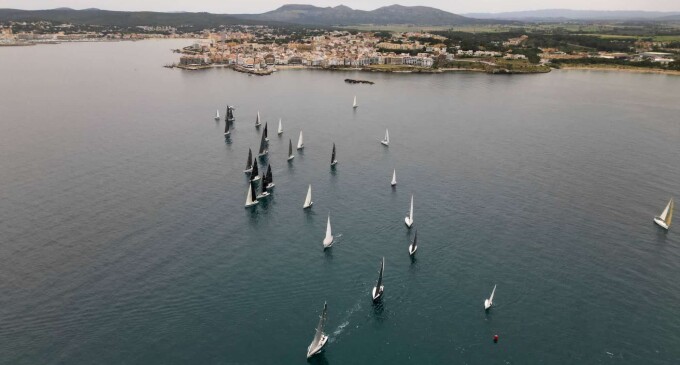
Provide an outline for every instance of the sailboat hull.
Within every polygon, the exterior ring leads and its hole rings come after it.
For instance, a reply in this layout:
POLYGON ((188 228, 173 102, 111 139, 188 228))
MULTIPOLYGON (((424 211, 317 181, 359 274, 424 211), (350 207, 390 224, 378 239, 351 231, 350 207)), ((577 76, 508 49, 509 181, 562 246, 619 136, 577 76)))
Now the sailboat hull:
POLYGON ((286 160, 291 161, 293 160, 295 156, 289 156, 291 157, 287 157, 289 158, 286 160))
POLYGON ((389 142, 382 140, 379 142, 385 146, 389 146, 389 142))
POLYGON ((381 285, 379 290, 376 290, 379 288, 375 287, 373 288, 372 293, 372 300, 375 302, 379 301, 381 298, 384 290, 384 286, 381 285))
POLYGON ((411 228, 412 224, 413 226, 413 222, 409 217, 405 217, 405 223, 408 228, 411 228))
POLYGON ((304 205, 303 208, 303 209, 307 209, 312 207, 313 203, 314 202, 310 202, 308 205, 304 205))
POLYGON ((254 201, 254 202, 248 204, 247 202, 245 205, 246 208, 254 206, 258 204, 259 203, 258 201, 254 201))
POLYGON ((391 185, 393 187, 394 187, 398 184, 396 182, 392 182, 391 185))
POLYGON ((269 183, 266 187, 268 190, 274 188, 275 186, 275 184, 273 183, 269 183))
POLYGON ((334 241, 333 237, 328 238, 324 239, 323 244, 324 248, 329 248, 333 245, 334 241))
POLYGON ((252 168, 248 168, 250 169, 246 169, 242 172, 246 173, 250 173, 252 172, 252 168))
POLYGON ((297 148, 299 150, 303 149, 304 147, 304 145, 298 145, 297 148))
POLYGON ((334 166, 337 165, 338 161, 336 160, 332 162, 330 166, 334 166))
POLYGON ((328 339, 328 335, 323 335, 320 340, 316 347, 312 348, 311 345, 308 347, 307 358, 309 358, 321 352, 323 349, 328 339))
POLYGON ((257 176, 252 179, 253 182, 258 181, 260 180, 260 176, 257 176))
POLYGON ((409 247, 409 255, 412 256, 416 253, 418 247, 413 247, 412 243, 409 247))
POLYGON ((669 227, 664 220, 660 219, 659 217, 655 217, 654 220, 655 223, 661 227, 667 230, 669 229, 669 227))
POLYGON ((489 310, 492 305, 492 302, 488 299, 487 298, 484 302, 484 308, 485 310, 489 310))

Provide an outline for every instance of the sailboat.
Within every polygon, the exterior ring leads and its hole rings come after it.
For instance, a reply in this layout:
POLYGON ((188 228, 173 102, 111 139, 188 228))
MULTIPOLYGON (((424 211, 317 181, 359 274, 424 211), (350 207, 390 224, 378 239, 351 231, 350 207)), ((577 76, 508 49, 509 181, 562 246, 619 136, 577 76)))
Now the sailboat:
POLYGON ((389 136, 388 129, 386 129, 385 135, 383 140, 382 140, 379 142, 386 146, 389 146, 389 136))
POLYGON ((312 198, 312 194, 311 185, 310 183, 308 190, 305 200, 304 204, 303 205, 303 209, 306 209, 311 207, 313 203, 312 198))
POLYGON ((255 194, 255 190, 254 183, 251 181, 249 184, 248 192, 247 193, 245 207, 249 207, 258 204, 257 198, 255 194))
POLYGON ((265 129, 262 134, 260 146, 259 150, 258 157, 262 157, 268 154, 268 145, 266 141, 266 129, 265 129))
POLYGON ((273 177, 271 169, 271 164, 268 165, 266 176, 267 188, 268 189, 272 189, 275 185, 273 181, 273 177))
POLYGON ((257 181, 260 179, 258 167, 257 163, 257 159, 253 159, 253 163, 251 173, 251 181, 257 181))
POLYGON ((230 122, 230 123, 235 121, 234 115, 233 114, 233 110, 236 109, 232 106, 227 106, 227 110, 226 121, 230 122))
POLYGON ((671 198, 669 202, 663 211, 660 216, 654 218, 654 222, 665 229, 668 230, 671 224, 673 212, 674 204, 673 198, 671 198))
POLYGON ((408 228, 411 228, 414 222, 413 219, 413 196, 412 194, 409 214, 406 218, 405 216, 405 223, 408 228))
POLYGON ((226 120, 225 123, 225 129, 224 134, 225 136, 229 136, 231 132, 230 129, 230 124, 231 124, 229 120, 226 120))
POLYGON ((301 129, 298 141, 297 148, 299 150, 304 148, 303 132, 301 129))
POLYGON ((260 185, 261 190, 259 195, 257 195, 257 199, 260 199, 268 197, 270 194, 267 190, 267 183, 266 176, 264 173, 262 177, 262 182, 260 185))
POLYGON ((330 166, 332 167, 336 165, 338 162, 336 158, 336 150, 335 143, 333 143, 333 147, 332 152, 331 162, 330 166))
POLYGON ((355 110, 358 106, 357 102, 357 98, 355 94, 353 102, 353 107, 355 110))
POLYGON ((393 187, 397 185, 396 176, 396 169, 394 169, 392 178, 391 182, 391 186, 393 187))
POLYGON ((281 118, 280 118, 278 126, 278 135, 281 135, 283 133, 282 120, 281 118))
POLYGON ((316 330, 315 335, 311 343, 308 347, 307 354, 307 359, 321 352, 329 337, 323 332, 325 324, 327 317, 327 304, 325 301, 323 310, 318 324, 316 330))
POLYGON ((249 152, 247 160, 246 167, 244 171, 244 173, 248 173, 252 172, 253 168, 252 150, 249 147, 249 152))
POLYGON ((334 238, 333 237, 331 229, 330 218, 330 214, 329 212, 327 223, 326 235, 323 241, 323 243, 324 249, 332 246, 334 238))
POLYGON ((258 110, 256 119, 255 123, 255 127, 258 128, 261 124, 260 116, 260 112, 258 110))
POLYGON ((409 248, 409 255, 412 256, 415 254, 418 247, 417 246, 417 229, 415 232, 414 240, 410 243, 409 248))
POLYGON ((220 117, 219 110, 216 110, 216 114, 214 118, 216 121, 220 120, 220 117))
POLYGON ((494 287, 490 296, 488 299, 485 299, 484 304, 484 309, 487 310, 493 305, 493 298, 495 293, 496 287, 496 285, 494 285, 494 287))
POLYGON ((268 125, 269 124, 265 123, 264 132, 263 130, 264 136, 264 140, 268 142, 269 141, 268 136, 268 125))
POLYGON ((384 267, 384 263, 385 261, 383 256, 379 272, 379 276, 377 282, 375 286, 372 290, 372 298, 374 302, 376 302, 380 300, 382 296, 384 289, 384 285, 382 284, 384 267))
POLYGON ((289 138, 289 146, 288 159, 286 160, 291 161, 295 157, 293 153, 292 142, 291 138, 290 140, 289 138))

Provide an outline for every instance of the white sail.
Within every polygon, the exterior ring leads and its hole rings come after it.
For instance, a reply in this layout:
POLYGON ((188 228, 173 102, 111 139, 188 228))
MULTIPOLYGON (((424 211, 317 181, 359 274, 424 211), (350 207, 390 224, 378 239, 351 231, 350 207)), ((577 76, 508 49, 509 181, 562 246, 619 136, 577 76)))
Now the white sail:
POLYGON ((388 129, 386 129, 385 136, 383 140, 381 142, 383 145, 388 146, 389 144, 389 136, 388 129))
POLYGON ((260 126, 261 124, 260 112, 258 111, 257 110, 257 114, 255 126, 260 126))
POLYGON ((311 185, 310 183, 308 190, 305 201, 303 207, 303 209, 311 207, 312 203, 313 205, 312 196, 312 192, 311 185))
POLYGON ((282 134, 283 133, 282 120, 281 118, 280 118, 278 126, 278 134, 282 134))
POLYGON ((392 186, 396 186, 397 183, 396 178, 396 169, 394 169, 393 174, 392 181, 391 179, 391 184, 392 186))
POLYGON ((304 148, 303 132, 301 129, 298 142, 297 147, 297 149, 301 149, 304 148))
POLYGON ((219 120, 220 118, 219 110, 216 111, 215 120, 219 120))
POLYGON ((324 329, 327 316, 327 303, 324 303, 324 308, 317 326, 313 340, 308 347, 307 354, 307 359, 318 353, 322 350, 327 341, 328 337, 324 332, 324 329))
POLYGON ((353 108, 357 108, 358 106, 357 101, 357 97, 355 96, 354 95, 353 108))
POLYGON ((325 249, 331 246, 333 242, 333 237, 331 228, 330 217, 330 213, 328 216, 327 224, 326 235, 323 241, 323 245, 325 249))
POLYGON ((412 226, 413 222, 413 196, 412 194, 411 200, 409 214, 409 216, 405 217, 405 223, 409 228, 412 226))
POLYGON ((258 201, 253 199, 253 195, 252 184, 249 183, 249 188, 247 194, 246 200, 245 207, 249 207, 254 205, 258 203, 258 201))
POLYGON ((496 285, 495 284, 491 294, 489 298, 485 300, 484 304, 485 310, 488 310, 493 304, 493 298, 495 293, 496 287, 496 285))
POLYGON ((656 217, 655 217, 654 221, 660 226, 668 230, 672 222, 672 218, 674 205, 673 199, 672 197, 664 209, 660 216, 656 217))

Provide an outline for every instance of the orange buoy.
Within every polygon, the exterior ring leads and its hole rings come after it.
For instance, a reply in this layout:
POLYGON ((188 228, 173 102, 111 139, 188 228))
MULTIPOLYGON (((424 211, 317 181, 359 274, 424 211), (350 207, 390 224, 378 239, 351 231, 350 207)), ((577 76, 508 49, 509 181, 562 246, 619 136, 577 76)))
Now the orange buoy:
POLYGON ((497 343, 499 338, 499 337, 498 335, 494 335, 493 338, 494 343, 497 343))

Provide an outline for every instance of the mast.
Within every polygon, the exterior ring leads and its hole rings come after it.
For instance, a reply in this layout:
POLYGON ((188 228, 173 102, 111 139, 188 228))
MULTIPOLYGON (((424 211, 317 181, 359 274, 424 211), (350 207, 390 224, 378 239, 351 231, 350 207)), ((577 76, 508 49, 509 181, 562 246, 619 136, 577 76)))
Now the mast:
POLYGON ((382 285, 383 274, 384 268, 384 256, 382 259, 381 267, 380 267, 378 280, 376 286, 376 292, 380 292, 380 289, 382 285))
POLYGON ((327 222, 326 239, 327 240, 332 238, 332 233, 330 219, 330 213, 328 216, 327 222))
POLYGON ((293 154, 292 144, 292 140, 290 138, 289 141, 289 152, 288 154, 290 158, 293 154))
POLYGON ((413 222, 413 193, 412 195, 410 207, 409 218, 412 224, 413 222))
POLYGON ((493 298, 495 293, 496 287, 496 285, 494 285, 494 287, 490 296, 489 301, 489 302, 493 302, 493 298))
POLYGON ((252 155, 252 151, 249 147, 249 152, 247 160, 246 169, 247 170, 248 170, 252 169, 253 165, 252 155))
POLYGON ((257 177, 259 174, 257 162, 257 159, 254 159, 253 162, 251 174, 251 177, 257 177))

